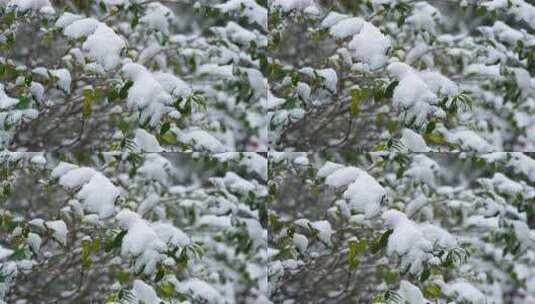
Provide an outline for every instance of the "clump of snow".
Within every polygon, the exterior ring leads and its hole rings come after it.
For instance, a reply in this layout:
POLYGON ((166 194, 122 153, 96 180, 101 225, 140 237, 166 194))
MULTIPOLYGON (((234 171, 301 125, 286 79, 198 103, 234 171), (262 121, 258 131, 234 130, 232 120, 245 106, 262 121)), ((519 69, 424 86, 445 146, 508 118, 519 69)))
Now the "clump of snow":
POLYGON ((378 215, 381 207, 381 203, 386 196, 386 190, 371 176, 368 173, 361 170, 354 182, 350 184, 346 191, 343 193, 343 197, 349 200, 349 207, 355 211, 365 213, 366 217, 370 218, 378 215))
POLYGON ((207 226, 223 228, 227 228, 232 226, 231 222, 231 218, 228 216, 220 216, 214 215, 208 214, 210 215, 204 215, 199 218, 197 222, 198 226, 207 226))
POLYGON ((5 248, 1 246, 0 247, 0 261, 5 259, 13 254, 14 251, 10 249, 5 248))
POLYGON ((168 8, 162 4, 158 2, 148 3, 145 15, 140 18, 139 22, 146 25, 150 28, 158 30, 165 34, 169 34, 169 25, 175 17, 172 11, 168 8))
POLYGON ((147 70, 144 66, 134 63, 128 63, 123 66, 122 71, 126 77, 134 82, 131 88, 129 89, 127 99, 127 105, 132 108, 136 108, 141 111, 140 116, 140 121, 149 121, 151 126, 155 126, 160 122, 163 115, 171 111, 173 109, 170 105, 173 101, 172 97, 154 77, 151 72, 147 70))
POLYGON ((495 173, 491 180, 492 183, 495 188, 500 192, 505 193, 509 195, 514 196, 523 191, 523 187, 521 184, 514 181, 510 179, 501 173, 495 173))
POLYGON ((325 244, 329 246, 331 245, 331 238, 333 231, 329 222, 324 220, 320 221, 310 222, 310 226, 318 232, 318 239, 325 244))
POLYGON ((44 14, 54 14, 55 11, 51 4, 49 0, 8 0, 4 0, 2 4, 3 4, 7 1, 7 6, 23 11, 27 10, 31 10, 38 11, 44 14))
POLYGON ((161 301, 157 295, 155 290, 149 285, 140 280, 135 280, 133 284, 133 290, 135 298, 134 304, 135 303, 153 304, 157 304, 161 303, 161 301))
POLYGON ((416 180, 423 183, 433 186, 435 182, 435 177, 438 173, 440 168, 438 164, 433 160, 423 154, 418 154, 413 157, 413 161, 408 169, 404 175, 408 177, 416 180))
POLYGON ((93 169, 88 167, 82 167, 62 162, 50 173, 53 178, 59 178, 59 184, 64 187, 70 189, 81 188, 76 195, 77 198, 82 200, 84 209, 89 212, 96 213, 102 218, 106 218, 112 215, 114 211, 114 203, 120 193, 118 189, 112 184, 110 180, 100 173, 93 169))
POLYGON ((437 96, 430 89, 426 83, 418 74, 418 73, 409 66, 403 63, 396 62, 389 65, 388 68, 389 73, 399 79, 399 83, 394 90, 392 99, 394 106, 402 109, 407 110, 407 114, 406 121, 410 121, 414 120, 415 125, 423 125, 426 121, 429 114, 434 112, 432 105, 437 103, 437 96))
POLYGON ((393 232, 388 239, 387 250, 387 254, 401 257, 401 269, 407 269, 412 273, 417 273, 422 270, 424 264, 434 258, 432 252, 435 247, 445 248, 447 249, 455 247, 457 243, 453 237, 446 231, 441 228, 428 223, 418 224, 407 218, 405 214, 397 210, 388 210, 382 215, 386 226, 392 228, 393 232))
POLYGON ((444 293, 449 296, 455 296, 458 301, 477 304, 481 304, 488 303, 484 295, 470 283, 465 281, 459 281, 447 286, 443 290, 444 293))
POLYGON ((490 152, 494 150, 492 146, 484 139, 474 131, 462 128, 464 129, 452 130, 451 132, 445 131, 445 135, 449 142, 455 143, 461 146, 461 150, 466 150, 480 152, 490 152))
POLYGON ((372 69, 376 69, 386 64, 387 60, 386 56, 391 44, 390 40, 376 27, 372 24, 358 17, 352 17, 335 12, 330 12, 322 22, 321 27, 329 29, 329 34, 335 38, 342 39, 353 36, 348 45, 349 50, 353 52, 354 57, 361 61, 372 69))
POLYGON ((214 152, 223 152, 227 150, 223 144, 215 137, 209 133, 201 129, 197 128, 188 128, 190 129, 177 130, 177 134, 178 140, 186 144, 192 145, 198 149, 195 150, 200 150, 214 152))
POLYGON ((157 263, 163 259, 163 253, 167 247, 165 243, 159 239, 158 235, 155 230, 151 228, 148 222, 141 218, 139 214, 124 208, 116 217, 117 220, 120 227, 128 231, 124 237, 121 248, 121 254, 122 256, 134 259, 134 269, 137 271, 142 271, 147 275, 152 274, 156 269, 157 263))
POLYGON ((366 22, 362 27, 361 31, 356 35, 355 35, 347 47, 354 52, 355 57, 357 58, 367 65, 372 69, 376 69, 381 67, 387 63, 387 53, 391 46, 390 40, 376 27, 373 24, 366 22))
POLYGON ((34 233, 30 232, 29 234, 28 232, 27 243, 29 247, 30 247, 32 251, 36 253, 39 252, 39 251, 41 247, 42 241, 40 236, 34 233))
POLYGON ((416 29, 425 30, 435 35, 436 29, 436 24, 440 21, 441 15, 438 10, 427 2, 422 1, 417 3, 413 6, 413 10, 410 16, 406 20, 407 23, 412 25, 416 29))
POLYGON ((52 237, 56 240, 62 245, 66 245, 67 241, 67 234, 68 232, 67 227, 64 221, 60 220, 55 220, 57 221, 47 221, 45 224, 48 229, 52 230, 52 237))
POLYGON ((346 167, 339 169, 328 175, 324 182, 331 187, 339 188, 340 187, 346 186, 353 182, 363 171, 358 168, 349 166, 351 167, 346 167))
POLYGON ((101 218, 106 218, 112 215, 114 211, 114 205, 115 201, 120 194, 118 189, 112 184, 108 178, 99 173, 98 173, 93 176, 89 182, 83 186, 76 196, 79 199, 83 200, 84 209, 90 212, 98 213, 101 218))
POLYGON ((18 99, 12 98, 8 96, 7 95, 4 90, 4 85, 0 83, 0 109, 6 109, 18 103, 18 99))
POLYGON ((138 170, 139 173, 149 179, 157 180, 163 184, 167 184, 169 180, 169 172, 171 168, 171 163, 164 157, 156 153, 152 153, 147 155, 143 164, 138 170))
POLYGON ((67 93, 71 92, 70 91, 71 80, 71 76, 69 71, 65 69, 59 69, 55 70, 49 70, 50 74, 58 79, 57 82, 59 88, 60 88, 67 93))
POLYGON ((135 135, 134 139, 135 149, 138 152, 162 152, 163 150, 160 146, 158 141, 155 136, 142 129, 137 129, 135 135))
POLYGON ((261 27, 262 29, 267 30, 267 22, 268 14, 267 9, 259 5, 253 0, 229 0, 224 3, 213 6, 220 10, 224 13, 234 12, 243 16, 249 20, 249 22, 255 23, 261 27))
POLYGON ((120 64, 120 55, 122 51, 126 46, 124 39, 118 35, 109 27, 105 24, 93 18, 88 18, 80 19, 75 15, 66 12, 57 22, 57 26, 62 27, 64 35, 73 39, 78 39, 84 37, 88 37, 82 46, 82 49, 87 52, 87 56, 98 63, 107 70, 113 69, 120 64))
POLYGON ((208 303, 222 303, 223 299, 222 295, 214 288, 209 284, 202 280, 196 278, 192 278, 185 281, 179 282, 175 282, 175 287, 178 292, 188 294, 192 294, 197 297, 202 299, 208 303))
POLYGON ((337 88, 338 78, 335 70, 330 68, 328 69, 324 69, 316 71, 324 80, 325 86, 328 89, 333 92, 336 92, 337 88))
POLYGON ((292 241, 294 246, 296 247, 298 251, 302 253, 302 254, 305 253, 308 246, 308 239, 303 235, 298 233, 294 233, 292 241))
POLYGON ((126 46, 126 42, 105 24, 99 24, 99 25, 93 34, 88 37, 82 47, 88 54, 89 58, 99 63, 104 69, 109 70, 114 68, 120 64, 120 55, 122 51, 126 46))
POLYGON ((403 298, 406 302, 413 304, 424 304, 429 302, 425 299, 422 293, 418 287, 403 279, 400 283, 399 293, 403 298))
POLYGON ((406 128, 404 128, 402 132, 402 136, 400 140, 403 144, 409 151, 416 152, 427 152, 430 150, 429 149, 425 141, 422 136, 411 130, 406 128))
POLYGON ((271 7, 277 9, 279 9, 285 12, 287 12, 293 10, 301 10, 314 5, 314 1, 312 0, 273 0, 271 3, 271 7))

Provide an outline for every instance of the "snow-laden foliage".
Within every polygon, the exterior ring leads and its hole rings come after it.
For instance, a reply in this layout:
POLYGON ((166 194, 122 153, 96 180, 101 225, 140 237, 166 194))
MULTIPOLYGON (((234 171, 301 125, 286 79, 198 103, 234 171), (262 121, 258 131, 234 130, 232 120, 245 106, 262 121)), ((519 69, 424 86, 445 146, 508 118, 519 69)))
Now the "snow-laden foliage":
POLYGON ((535 146, 533 119, 535 112, 535 3, 524 0, 435 0, 419 1, 397 0, 328 1, 310 0, 271 0, 269 19, 268 69, 269 89, 267 102, 271 144, 281 150, 298 151, 316 151, 320 149, 352 148, 368 151, 384 150, 407 151, 532 151, 535 146))
POLYGON ((97 154, 79 159, 40 153, 0 153, 0 303, 140 303, 149 304, 172 303, 268 303, 266 266, 267 226, 267 159, 259 153, 229 153, 211 155, 169 154, 97 154))
POLYGON ((181 151, 258 151, 267 149, 267 127, 265 107, 267 81, 262 72, 267 62, 267 8, 253 1, 140 1, 128 0, 112 1, 102 0, 94 1, 2 0, 0 6, 0 149, 39 151, 83 149, 93 148, 103 151, 136 151, 140 152, 181 151))
POLYGON ((535 160, 532 156, 519 153, 465 154, 432 153, 407 154, 388 152, 345 156, 320 153, 270 153, 270 168, 269 193, 272 198, 268 214, 268 270, 269 292, 273 303, 348 303, 531 303, 535 300, 535 175, 535 160))

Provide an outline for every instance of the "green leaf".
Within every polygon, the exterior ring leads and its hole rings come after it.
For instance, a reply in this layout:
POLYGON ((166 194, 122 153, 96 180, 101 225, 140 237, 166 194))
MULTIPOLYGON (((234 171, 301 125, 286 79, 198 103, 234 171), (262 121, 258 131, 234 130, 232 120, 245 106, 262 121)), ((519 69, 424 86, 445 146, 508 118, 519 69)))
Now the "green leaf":
POLYGON ((425 134, 424 137, 427 143, 439 144, 443 144, 445 143, 445 139, 443 135, 438 133, 432 133, 428 134, 425 134))
POLYGON ((175 134, 171 132, 166 132, 166 133, 160 136, 161 141, 165 143, 173 145, 178 143, 178 142, 177 138, 175 134))
POLYGON ((15 107, 15 108, 20 110, 25 109, 27 109, 29 105, 30 101, 30 99, 29 98, 25 96, 21 96, 19 99, 19 101, 15 107))
POLYGON ((425 134, 429 134, 433 132, 436 126, 436 123, 432 121, 430 122, 429 122, 426 128, 425 134))
POLYGON ((422 272, 420 276, 420 282, 424 282, 430 277, 431 273, 430 269, 427 266, 422 272))
POLYGON ((358 244, 356 240, 350 240, 348 243, 349 249, 347 257, 347 259, 350 269, 355 269, 359 267, 360 262, 358 258, 358 244))
POLYGON ((393 231, 394 230, 390 229, 386 231, 385 231, 377 241, 372 245, 371 250, 372 253, 375 254, 382 250, 384 248, 385 248, 388 242, 388 239, 393 232, 393 231))
POLYGON ((93 97, 92 90, 84 90, 83 95, 84 98, 83 101, 82 109, 83 117, 86 118, 90 117, 92 113, 92 105, 93 97))
POLYGON ((360 111, 360 110, 361 96, 359 92, 359 90, 352 90, 351 93, 351 101, 350 112, 353 117, 359 116, 358 115, 360 111))
POLYGON ((392 271, 388 271, 388 270, 384 272, 383 277, 386 284, 392 284, 396 283, 398 277, 397 273, 396 273, 392 271))
POLYGON ((122 99, 126 98, 128 94, 128 91, 133 84, 133 82, 129 80, 130 81, 127 81, 121 89, 119 93, 119 97, 122 99))
POLYGON ((160 295, 163 297, 168 298, 174 295, 175 291, 175 288, 173 284, 169 282, 166 282, 166 283, 159 285, 156 289, 159 295, 160 295))
POLYGON ((399 84, 399 80, 398 82, 397 80, 389 84, 385 91, 385 97, 390 98, 393 96, 393 92, 395 88, 399 84))
POLYGON ((170 128, 170 124, 167 120, 161 127, 160 131, 160 135, 164 135, 170 128))
POLYGON ((441 288, 439 285, 435 284, 430 284, 423 289, 423 291, 426 297, 431 298, 436 298, 440 297, 441 293, 441 288))

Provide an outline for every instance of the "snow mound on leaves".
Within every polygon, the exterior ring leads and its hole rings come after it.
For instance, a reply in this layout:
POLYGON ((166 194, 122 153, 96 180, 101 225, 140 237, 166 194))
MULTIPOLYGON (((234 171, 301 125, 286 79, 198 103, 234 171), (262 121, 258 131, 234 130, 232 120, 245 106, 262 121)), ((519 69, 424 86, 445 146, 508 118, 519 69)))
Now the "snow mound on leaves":
POLYGON ((56 25, 63 29, 64 35, 72 39, 79 39, 83 37, 87 37, 81 48, 87 52, 87 56, 98 63, 107 70, 111 70, 119 65, 121 52, 126 46, 124 39, 118 35, 109 27, 105 24, 93 18, 84 18, 70 13, 66 13, 57 20, 56 25))
POLYGON ((391 45, 390 39, 383 34, 379 29, 372 24, 358 17, 352 17, 331 11, 322 22, 322 27, 329 29, 329 34, 334 37, 340 39, 344 39, 352 36, 352 40, 349 42, 348 47, 353 53, 354 57, 366 64, 370 69, 376 69, 385 65, 387 61, 387 53, 391 45))
POLYGON ((171 106, 173 98, 158 81, 151 72, 147 70, 144 66, 134 63, 128 63, 123 66, 122 71, 128 79, 133 81, 133 86, 129 89, 127 99, 127 105, 132 108, 137 108, 140 112, 140 121, 149 121, 150 125, 155 126, 160 122, 164 114, 168 113, 174 109, 171 106))
POLYGON ((348 187, 343 193, 343 197, 349 201, 349 207, 356 212, 362 212, 368 217, 372 217, 376 216, 380 213, 381 203, 386 196, 386 191, 373 177, 366 172, 356 167, 346 167, 328 161, 318 172, 318 176, 326 176, 325 183, 334 188, 348 187))
POLYGON ((386 226, 393 229, 393 232, 388 239, 387 250, 387 255, 399 256, 401 259, 401 269, 408 269, 410 273, 417 273, 421 271, 425 263, 435 263, 436 259, 432 253, 433 249, 449 249, 454 248, 457 244, 455 238, 442 228, 428 223, 420 224, 416 223, 411 220, 403 213, 397 210, 388 210, 382 215, 386 226))
POLYGON ((134 269, 138 272, 142 271, 147 275, 154 273, 158 263, 167 258, 165 252, 176 247, 189 244, 189 238, 182 231, 170 224, 161 222, 151 223, 141 218, 139 214, 130 210, 124 209, 115 217, 121 228, 127 231, 121 246, 121 255, 125 257, 134 259, 134 269))
POLYGON ((93 169, 88 167, 82 167, 62 162, 50 173, 53 178, 59 178, 59 184, 68 189, 75 189, 81 187, 80 191, 76 194, 76 198, 81 199, 85 210, 92 213, 96 213, 102 218, 107 218, 113 214, 115 201, 121 192, 112 184, 110 180, 100 173, 93 169))
POLYGON ((23 11, 30 10, 39 11, 40 13, 47 14, 54 14, 55 11, 51 4, 49 0, 10 0, 8 1, 3 0, 0 4, 6 4, 6 2, 8 7, 17 8, 15 9, 23 11))

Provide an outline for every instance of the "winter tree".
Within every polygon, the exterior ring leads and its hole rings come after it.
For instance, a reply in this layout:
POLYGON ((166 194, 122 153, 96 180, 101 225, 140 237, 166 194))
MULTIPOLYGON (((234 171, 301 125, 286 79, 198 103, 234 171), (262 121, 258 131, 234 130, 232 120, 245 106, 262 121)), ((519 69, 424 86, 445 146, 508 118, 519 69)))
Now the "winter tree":
POLYGON ((229 153, 211 155, 197 154, 100 154, 76 160, 43 153, 0 154, 1 175, 0 216, 0 303, 141 303, 148 304, 171 303, 267 303, 266 238, 267 159, 259 153, 229 153))
POLYGON ((535 155, 535 61, 535 1, 529 0, 0 0, 0 304, 99 303, 213 303, 217 304, 266 303, 535 303, 535 155))

